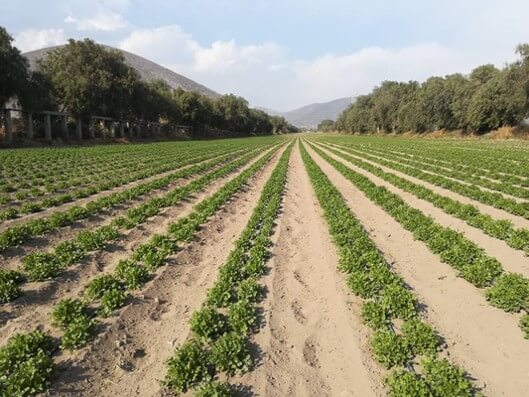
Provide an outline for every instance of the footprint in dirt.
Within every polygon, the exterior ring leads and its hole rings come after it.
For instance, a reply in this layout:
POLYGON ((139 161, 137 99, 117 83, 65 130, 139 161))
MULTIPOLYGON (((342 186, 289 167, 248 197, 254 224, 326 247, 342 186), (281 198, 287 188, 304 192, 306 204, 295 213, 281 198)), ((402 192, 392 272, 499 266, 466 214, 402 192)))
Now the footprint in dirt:
POLYGON ((317 349, 317 344, 311 339, 313 338, 309 338, 305 341, 303 349, 303 358, 305 363, 314 368, 320 368, 319 359, 318 361, 316 349, 317 349))
POLYGON ((305 325, 307 321, 306 317, 305 316, 302 311, 301 307, 297 301, 293 301, 291 304, 291 308, 293 312, 295 318, 297 322, 303 325, 305 325))

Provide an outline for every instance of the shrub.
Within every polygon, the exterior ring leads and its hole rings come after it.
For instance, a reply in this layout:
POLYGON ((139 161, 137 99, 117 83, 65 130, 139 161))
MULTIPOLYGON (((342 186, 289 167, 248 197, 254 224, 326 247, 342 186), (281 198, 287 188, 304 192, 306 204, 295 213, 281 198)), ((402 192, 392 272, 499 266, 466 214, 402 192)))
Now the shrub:
POLYGON ((209 355, 200 341, 192 339, 188 341, 178 348, 172 358, 168 360, 167 365, 168 371, 164 382, 177 393, 185 392, 191 387, 203 381, 207 381, 211 379, 211 375, 209 359, 209 355))
POLYGON ((26 273, 29 280, 32 281, 43 281, 57 276, 62 271, 62 267, 59 261, 55 255, 48 253, 41 253, 37 252, 26 256, 23 261, 22 266, 22 270, 26 273))
POLYGON ((520 320, 520 327, 522 330, 526 339, 529 339, 529 316, 528 314, 524 314, 520 320))
POLYGON ((240 335, 233 332, 225 334, 219 338, 213 346, 211 356, 212 361, 220 370, 225 371, 230 375, 237 373, 241 374, 247 372, 250 368, 252 364, 252 360, 247 339, 244 335, 240 335))

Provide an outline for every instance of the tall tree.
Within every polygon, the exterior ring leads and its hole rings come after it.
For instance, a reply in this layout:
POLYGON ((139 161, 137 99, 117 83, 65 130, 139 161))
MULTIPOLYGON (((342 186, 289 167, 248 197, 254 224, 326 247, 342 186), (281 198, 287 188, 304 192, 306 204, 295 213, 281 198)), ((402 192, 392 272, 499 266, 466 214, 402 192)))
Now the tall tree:
POLYGON ((18 49, 12 45, 13 38, 8 33, 5 28, 0 27, 0 107, 3 107, 10 98, 20 95, 25 88, 28 76, 28 63, 25 57, 23 57, 18 49))

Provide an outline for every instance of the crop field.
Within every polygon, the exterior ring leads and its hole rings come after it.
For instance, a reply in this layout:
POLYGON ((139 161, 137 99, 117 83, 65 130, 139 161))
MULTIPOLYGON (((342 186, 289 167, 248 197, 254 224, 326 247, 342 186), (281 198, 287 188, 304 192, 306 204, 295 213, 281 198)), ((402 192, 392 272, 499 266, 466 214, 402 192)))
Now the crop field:
POLYGON ((0 396, 308 396, 387 396, 402 397, 529 396, 529 145, 523 142, 375 137, 308 134, 218 140, 36 149, 17 149, 0 151, 0 396))

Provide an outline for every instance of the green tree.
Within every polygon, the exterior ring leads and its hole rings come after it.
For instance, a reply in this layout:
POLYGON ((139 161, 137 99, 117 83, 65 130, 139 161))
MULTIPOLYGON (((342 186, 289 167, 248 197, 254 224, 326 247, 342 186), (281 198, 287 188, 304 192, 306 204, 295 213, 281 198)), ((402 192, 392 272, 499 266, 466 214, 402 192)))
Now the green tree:
POLYGON ((323 120, 318 124, 317 129, 318 131, 327 132, 333 131, 335 128, 335 123, 334 121, 329 119, 324 119, 326 120, 323 120))
POLYGON ((10 98, 19 95, 24 90, 27 83, 28 73, 28 63, 25 57, 23 57, 18 49, 12 45, 13 38, 8 33, 5 28, 0 27, 0 107, 3 107, 10 98))
POLYGON ((132 114, 132 99, 138 88, 139 77, 133 69, 125 64, 123 56, 117 51, 108 50, 89 39, 77 41, 71 39, 68 44, 51 52, 39 64, 40 70, 52 82, 54 99, 63 109, 77 116, 83 116, 93 114, 100 114, 113 117, 122 117, 132 114))

